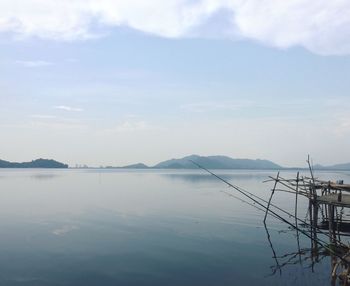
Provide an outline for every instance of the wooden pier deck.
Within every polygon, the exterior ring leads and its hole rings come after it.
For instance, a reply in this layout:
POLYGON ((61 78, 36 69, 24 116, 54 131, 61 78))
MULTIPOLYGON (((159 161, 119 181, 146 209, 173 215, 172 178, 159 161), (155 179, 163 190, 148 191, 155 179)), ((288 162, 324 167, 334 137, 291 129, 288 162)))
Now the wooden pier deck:
POLYGON ((350 208, 350 195, 346 194, 341 194, 340 201, 339 200, 339 194, 327 194, 329 195, 318 196, 317 198, 317 202, 321 204, 330 204, 336 206, 348 208, 350 208))
POLYGON ((339 190, 343 191, 350 192, 350 185, 348 184, 340 184, 332 182, 330 182, 328 183, 330 188, 332 189, 339 190))

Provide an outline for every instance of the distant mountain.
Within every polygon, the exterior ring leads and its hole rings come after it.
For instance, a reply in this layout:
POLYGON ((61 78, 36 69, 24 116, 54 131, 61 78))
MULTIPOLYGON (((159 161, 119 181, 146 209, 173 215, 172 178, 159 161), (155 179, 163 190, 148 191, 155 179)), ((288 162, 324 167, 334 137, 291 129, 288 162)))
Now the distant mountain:
POLYGON ((341 171, 350 170, 350 163, 342 163, 344 164, 339 164, 328 166, 323 166, 318 164, 314 166, 314 169, 317 170, 337 170, 341 171))
POLYGON ((154 166, 153 168, 168 169, 196 169, 197 167, 190 161, 193 161, 198 164, 206 168, 211 169, 281 169, 282 167, 270 161, 257 159, 258 160, 246 159, 235 159, 225 156, 204 156, 193 155, 178 159, 173 159, 162 162, 154 166))
POLYGON ((4 161, 5 160, 0 160, 0 168, 68 168, 68 165, 66 164, 61 163, 54 160, 48 159, 43 159, 39 158, 41 159, 34 160, 30 162, 23 162, 23 163, 4 161))
POLYGON ((138 169, 144 169, 149 168, 148 166, 142 163, 136 163, 138 164, 134 164, 121 167, 122 168, 138 169))

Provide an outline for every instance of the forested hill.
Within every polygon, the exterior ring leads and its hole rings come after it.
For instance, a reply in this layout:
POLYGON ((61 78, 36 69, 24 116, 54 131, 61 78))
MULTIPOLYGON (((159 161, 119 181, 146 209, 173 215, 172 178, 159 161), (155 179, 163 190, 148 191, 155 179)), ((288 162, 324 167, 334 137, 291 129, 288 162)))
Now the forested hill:
POLYGON ((12 162, 1 160, 0 161, 0 168, 68 168, 68 165, 51 159, 43 159, 39 158, 41 159, 34 160, 30 162, 21 162, 23 163, 16 162, 12 162))
POLYGON ((138 168, 173 169, 195 169, 199 168, 192 162, 194 162, 206 168, 213 169, 248 169, 271 170, 282 169, 283 167, 268 160, 264 160, 258 159, 255 160, 251 159, 236 159, 225 156, 207 156, 191 155, 178 159, 172 159, 161 162, 151 167, 141 163, 125 166, 122 168, 129 168, 133 169, 138 168))

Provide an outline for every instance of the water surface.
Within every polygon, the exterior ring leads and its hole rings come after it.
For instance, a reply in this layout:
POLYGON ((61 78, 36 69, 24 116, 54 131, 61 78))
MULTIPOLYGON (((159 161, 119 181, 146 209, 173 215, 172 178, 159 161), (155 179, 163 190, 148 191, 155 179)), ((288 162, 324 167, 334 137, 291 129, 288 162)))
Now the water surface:
MULTIPOLYGON (((296 233, 281 222, 269 217, 266 230, 262 222, 264 213, 230 196, 225 192, 235 192, 213 177, 199 170, 136 170, 37 170, 1 169, 0 174, 0 285, 85 285, 302 285, 329 285, 330 262, 328 256, 313 265, 306 251, 301 263, 289 263, 276 272, 276 263, 268 238, 268 234, 280 265, 292 257, 297 250, 296 233)), ((261 183, 271 175, 276 175, 274 171, 217 171, 223 178, 264 198, 269 198, 272 183, 261 183)), ((279 192, 274 198, 275 203, 294 212, 294 196, 279 192)), ((329 173, 323 172, 318 174, 319 178, 350 181, 349 173, 329 173)), ((306 201, 301 200, 299 204, 300 217, 306 217, 306 201)), ((301 236, 301 248, 310 248, 310 240, 301 236)), ((295 177, 295 172, 283 172, 284 177, 295 177)))

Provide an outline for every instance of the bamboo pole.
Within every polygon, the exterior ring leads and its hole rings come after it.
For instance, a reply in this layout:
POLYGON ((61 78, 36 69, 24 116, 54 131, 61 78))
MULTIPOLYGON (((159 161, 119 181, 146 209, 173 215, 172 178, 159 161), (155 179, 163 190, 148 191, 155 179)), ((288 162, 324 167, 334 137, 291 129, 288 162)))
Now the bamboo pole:
POLYGON ((269 199, 265 214, 265 216, 263 221, 265 224, 267 216, 267 215, 269 211, 269 209, 273 195, 277 186, 278 181, 279 177, 279 173, 280 174, 278 171, 277 177, 275 181, 274 187, 273 187, 270 198, 269 199))
MULTIPOLYGON (((253 203, 266 210, 268 207, 261 202, 266 202, 265 200, 237 186, 230 183, 221 177, 212 172, 206 168, 191 160, 188 161, 190 161, 195 165, 207 172, 234 189, 253 202, 253 203)), ((336 253, 332 248, 328 247, 327 243, 323 240, 319 238, 318 238, 313 241, 318 244, 322 247, 326 249, 337 257, 343 260, 343 258, 336 253)), ((292 227, 294 229, 296 229, 296 226, 292 223, 286 219, 284 218, 275 211, 269 209, 268 212, 276 217, 281 221, 292 227)), ((304 235, 312 240, 313 240, 313 237, 311 233, 311 235, 307 232, 302 229, 298 230, 304 235)), ((276 208, 286 213, 289 213, 276 206, 273 206, 276 208)), ((293 214, 288 214, 292 217, 293 217, 293 214)), ((346 262, 347 264, 347 261, 343 261, 346 262)))

